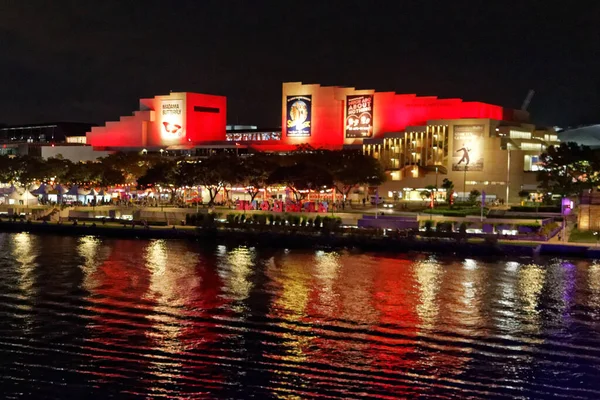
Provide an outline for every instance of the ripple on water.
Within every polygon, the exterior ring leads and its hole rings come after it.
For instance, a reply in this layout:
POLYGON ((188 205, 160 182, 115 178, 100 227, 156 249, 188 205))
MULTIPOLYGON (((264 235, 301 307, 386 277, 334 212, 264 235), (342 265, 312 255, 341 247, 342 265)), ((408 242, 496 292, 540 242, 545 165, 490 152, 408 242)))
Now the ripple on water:
POLYGON ((91 237, 69 238, 23 234, 0 234, 0 382, 3 398, 126 397, 140 398, 245 397, 399 398, 420 395, 430 398, 600 398, 600 269, 594 262, 477 260, 423 255, 379 255, 343 252, 307 252, 220 246, 213 248, 185 242, 99 239, 91 237))

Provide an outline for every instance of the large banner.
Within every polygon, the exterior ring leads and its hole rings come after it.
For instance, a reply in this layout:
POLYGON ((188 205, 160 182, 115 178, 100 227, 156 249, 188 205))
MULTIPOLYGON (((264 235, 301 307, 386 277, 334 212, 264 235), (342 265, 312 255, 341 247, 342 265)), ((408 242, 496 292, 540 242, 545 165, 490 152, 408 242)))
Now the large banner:
POLYGON ((346 138, 360 138, 371 137, 373 134, 373 95, 349 95, 346 99, 346 138))
POLYGON ((287 96, 286 107, 286 134, 290 137, 307 137, 311 136, 311 119, 312 95, 304 95, 302 96, 287 96))
POLYGON ((185 134, 184 119, 184 101, 180 99, 176 100, 161 100, 160 119, 161 138, 165 140, 174 140, 182 138, 185 134))
POLYGON ((453 143, 452 166, 452 171, 482 171, 484 163, 483 156, 484 125, 458 125, 453 127, 453 143))

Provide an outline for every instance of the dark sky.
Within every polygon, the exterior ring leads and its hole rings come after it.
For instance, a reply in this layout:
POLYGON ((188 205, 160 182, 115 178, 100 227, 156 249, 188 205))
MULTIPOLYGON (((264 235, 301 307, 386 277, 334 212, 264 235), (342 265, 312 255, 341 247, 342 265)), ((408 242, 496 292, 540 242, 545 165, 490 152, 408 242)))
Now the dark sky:
POLYGON ((529 109, 538 124, 561 125, 600 121, 600 3, 571 1, 562 8, 552 8, 549 1, 439 1, 330 0, 310 1, 273 0, 117 1, 22 1, 4 0, 0 6, 0 70, 2 94, 0 122, 9 124, 61 120, 103 123, 131 113, 137 108, 139 98, 176 91, 194 91, 228 96, 228 122, 251 123, 266 127, 280 125, 281 82, 297 81, 476 100, 518 108, 529 89, 537 90, 529 109))

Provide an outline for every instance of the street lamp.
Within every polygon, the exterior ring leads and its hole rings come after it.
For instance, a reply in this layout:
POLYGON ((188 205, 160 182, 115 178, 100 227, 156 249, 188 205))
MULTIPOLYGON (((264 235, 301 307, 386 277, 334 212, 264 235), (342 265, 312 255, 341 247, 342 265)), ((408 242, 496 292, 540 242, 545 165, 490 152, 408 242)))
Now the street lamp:
POLYGON ((464 174, 463 184, 464 194, 463 201, 466 201, 467 197, 466 186, 466 178, 468 165, 465 165, 464 174))

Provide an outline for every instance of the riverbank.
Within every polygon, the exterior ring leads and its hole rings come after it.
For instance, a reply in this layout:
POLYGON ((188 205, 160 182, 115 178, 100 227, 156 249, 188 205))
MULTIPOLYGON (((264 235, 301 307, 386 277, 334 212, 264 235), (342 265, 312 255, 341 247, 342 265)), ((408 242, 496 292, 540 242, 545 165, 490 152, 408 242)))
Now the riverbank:
POLYGON ((113 238, 140 239, 177 239, 198 241, 228 245, 240 245, 291 248, 335 249, 344 248, 354 248, 366 251, 380 251, 401 253, 410 251, 459 254, 466 256, 505 256, 530 257, 541 255, 595 258, 600 258, 600 250, 588 247, 558 244, 523 242, 514 241, 493 243, 480 240, 466 240, 458 241, 444 238, 396 237, 326 232, 273 231, 263 230, 257 231, 232 228, 199 228, 187 226, 165 227, 134 227, 114 224, 94 225, 53 224, 34 222, 9 222, 1 221, 0 232, 46 234, 70 236, 93 236, 113 238))

